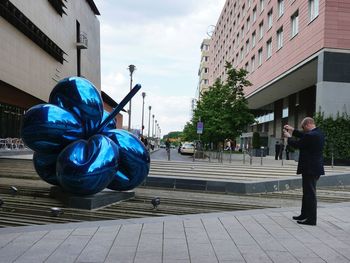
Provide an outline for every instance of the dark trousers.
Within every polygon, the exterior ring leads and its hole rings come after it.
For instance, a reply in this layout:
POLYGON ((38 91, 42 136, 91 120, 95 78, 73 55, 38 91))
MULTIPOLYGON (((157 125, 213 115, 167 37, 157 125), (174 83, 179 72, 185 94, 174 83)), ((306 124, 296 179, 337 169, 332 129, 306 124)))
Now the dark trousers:
POLYGON ((319 176, 311 175, 307 175, 303 174, 302 177, 302 183, 303 193, 302 202, 301 215, 316 223, 317 215, 317 206, 316 189, 316 185, 317 181, 319 178, 319 176))

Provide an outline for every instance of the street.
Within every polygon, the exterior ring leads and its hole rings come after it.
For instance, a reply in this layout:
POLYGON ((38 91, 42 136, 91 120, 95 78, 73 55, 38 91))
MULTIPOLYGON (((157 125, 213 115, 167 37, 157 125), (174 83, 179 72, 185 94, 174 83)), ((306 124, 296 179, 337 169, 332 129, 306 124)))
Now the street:
MULTIPOLYGON (((177 149, 171 149, 170 154, 170 160, 173 161, 183 161, 192 162, 193 160, 193 159, 192 155, 182 155, 178 153, 177 149)), ((162 148, 156 151, 151 154, 151 160, 168 160, 167 158, 167 154, 166 149, 162 148)))

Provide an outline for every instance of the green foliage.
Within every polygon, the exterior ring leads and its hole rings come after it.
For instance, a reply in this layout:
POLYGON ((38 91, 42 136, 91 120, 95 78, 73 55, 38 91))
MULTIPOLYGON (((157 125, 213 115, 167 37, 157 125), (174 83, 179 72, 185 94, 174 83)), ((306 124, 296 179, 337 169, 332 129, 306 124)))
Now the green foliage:
POLYGON ((316 124, 325 134, 325 138, 324 157, 328 159, 332 158, 332 151, 334 154, 334 159, 345 160, 350 160, 350 118, 346 113, 341 116, 338 114, 336 118, 334 119, 330 117, 325 118, 323 113, 317 113, 315 117, 316 124))
POLYGON ((172 131, 174 132, 169 132, 168 134, 163 136, 163 139, 168 139, 166 138, 172 139, 176 139, 180 137, 182 137, 182 132, 180 131, 172 131))
POLYGON ((259 132, 254 132, 253 134, 252 141, 252 145, 253 149, 260 149, 261 145, 260 139, 260 135, 259 132))
POLYGON ((216 145, 228 138, 230 139, 234 139, 240 135, 246 128, 250 124, 254 123, 254 116, 250 112, 243 91, 244 87, 250 86, 252 84, 246 79, 247 71, 243 69, 236 70, 230 63, 226 62, 227 81, 224 83, 218 78, 212 86, 208 88, 210 89, 202 94, 201 95, 201 99, 198 103, 193 115, 191 121, 186 124, 184 129, 183 136, 184 140, 191 140, 198 139, 196 132, 197 121, 201 120, 204 124, 204 129, 200 139, 205 143, 213 143, 216 145))
POLYGON ((193 141, 198 138, 198 135, 196 133, 196 126, 193 125, 195 124, 191 121, 192 122, 187 122, 182 133, 181 141, 193 141))

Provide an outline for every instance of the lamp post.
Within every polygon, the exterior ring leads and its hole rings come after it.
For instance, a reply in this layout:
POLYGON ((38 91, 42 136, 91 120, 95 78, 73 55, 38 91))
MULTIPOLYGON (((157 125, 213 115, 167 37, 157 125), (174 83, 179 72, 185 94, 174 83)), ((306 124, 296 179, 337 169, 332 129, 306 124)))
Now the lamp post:
POLYGON ((156 137, 156 135, 157 131, 156 133, 157 127, 157 120, 155 120, 154 134, 154 137, 156 137))
POLYGON ((151 108, 153 107, 149 106, 148 110, 149 108, 149 116, 148 131, 148 137, 150 137, 150 126, 151 112, 151 108))
POLYGON ((145 92, 142 92, 142 97, 143 101, 142 108, 142 120, 141 131, 141 135, 143 135, 144 125, 144 101, 146 94, 145 92))
MULTIPOLYGON (((131 64, 131 65, 128 66, 128 67, 130 74, 130 92, 132 88, 133 74, 134 70, 135 72, 136 66, 131 64)), ((128 114, 129 112, 128 124, 128 131, 132 130, 131 129, 131 106, 132 102, 131 104, 131 98, 129 103, 129 107, 128 114)))
POLYGON ((153 113, 152 118, 152 137, 154 137, 154 120, 155 116, 153 113))

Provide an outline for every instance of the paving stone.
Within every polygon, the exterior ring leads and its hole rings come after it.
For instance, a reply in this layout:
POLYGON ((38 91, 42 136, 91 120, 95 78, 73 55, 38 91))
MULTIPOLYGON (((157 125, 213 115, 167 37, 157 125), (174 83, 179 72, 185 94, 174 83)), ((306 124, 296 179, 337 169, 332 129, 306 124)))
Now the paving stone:
POLYGON ((185 239, 185 233, 184 226, 183 222, 179 220, 180 221, 165 221, 164 224, 164 238, 167 239, 176 238, 185 239))
POLYGON ((350 203, 330 205, 322 205, 319 209, 318 222, 317 226, 305 226, 297 224, 291 217, 301 208, 279 209, 271 209, 205 214, 158 218, 150 219, 124 220, 104 222, 96 222, 61 225, 59 229, 55 225, 49 226, 40 226, 25 228, 15 228, 11 230, 0 230, 0 262, 24 262, 28 263, 33 262, 66 263, 73 262, 107 263, 123 262, 161 263, 196 262, 200 263, 227 262, 281 262, 285 263, 292 262, 350 262, 350 203))
POLYGON ((49 257, 64 240, 70 235, 73 230, 71 229, 67 229, 69 230, 55 230, 50 232, 37 242, 15 261, 17 263, 31 262, 35 263, 38 262, 42 262, 49 257))
POLYGON ((72 235, 72 234, 62 243, 58 247, 49 257, 45 262, 46 263, 66 262, 65 263, 73 262, 77 259, 81 252, 89 241, 91 237, 92 236, 86 235, 72 235))
POLYGON ((76 262, 82 262, 86 263, 90 262, 92 263, 103 262, 107 256, 116 237, 119 230, 120 226, 116 226, 112 227, 100 227, 91 239, 79 256, 76 262))
POLYGON ((20 235, 22 234, 20 233, 13 233, 9 234, 1 234, 0 237, 0 249, 5 246, 9 243, 10 243, 20 235))
POLYGON ((163 259, 166 260, 189 260, 189 253, 186 241, 185 239, 177 239, 171 238, 173 239, 164 239, 163 252, 163 259))
POLYGON ((37 242, 45 236, 48 232, 44 231, 39 231, 37 232, 23 233, 14 239, 9 243, 2 248, 0 250, 1 259, 1 263, 12 262, 14 261, 22 255, 37 242))
POLYGON ((137 248, 140 238, 140 236, 143 225, 139 224, 127 224, 121 226, 112 246, 106 258, 105 262, 109 262, 113 263, 117 260, 121 262, 133 262, 134 260, 137 248))

